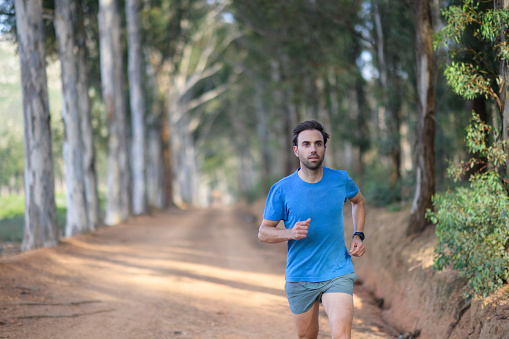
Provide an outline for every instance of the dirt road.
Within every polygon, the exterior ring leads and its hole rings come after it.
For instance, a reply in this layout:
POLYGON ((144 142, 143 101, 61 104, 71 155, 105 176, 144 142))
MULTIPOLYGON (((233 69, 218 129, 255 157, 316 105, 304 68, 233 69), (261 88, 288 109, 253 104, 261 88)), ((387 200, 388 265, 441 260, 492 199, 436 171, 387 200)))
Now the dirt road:
MULTIPOLYGON (((257 238, 257 221, 249 220, 247 210, 232 207, 193 211, 173 210, 153 216, 140 217, 123 225, 101 228, 95 233, 66 239, 56 248, 37 250, 0 259, 0 338, 256 338, 295 338, 295 333, 284 291, 285 244, 271 245, 260 243, 257 238)), ((394 333, 381 321, 380 312, 370 294, 357 284, 354 291, 355 314, 353 338, 392 338, 394 333)), ((328 324, 322 308, 320 318, 320 338, 330 338, 328 324)))

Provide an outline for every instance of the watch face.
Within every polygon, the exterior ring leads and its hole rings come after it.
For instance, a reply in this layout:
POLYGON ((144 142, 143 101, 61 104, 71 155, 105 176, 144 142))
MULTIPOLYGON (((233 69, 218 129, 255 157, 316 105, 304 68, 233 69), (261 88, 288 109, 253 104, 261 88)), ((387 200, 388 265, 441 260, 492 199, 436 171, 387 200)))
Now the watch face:
POLYGON ((355 231, 354 236, 357 235, 361 238, 362 242, 365 238, 365 236, 363 232, 356 232, 355 231))

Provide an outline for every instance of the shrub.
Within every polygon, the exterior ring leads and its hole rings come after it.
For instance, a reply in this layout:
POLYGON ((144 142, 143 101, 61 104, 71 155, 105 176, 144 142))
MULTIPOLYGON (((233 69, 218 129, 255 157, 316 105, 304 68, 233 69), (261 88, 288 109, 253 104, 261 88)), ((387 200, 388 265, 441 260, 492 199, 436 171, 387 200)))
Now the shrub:
POLYGON ((436 224, 436 235, 439 241, 435 248, 435 257, 434 268, 438 270, 451 266, 459 271, 459 275, 469 281, 465 291, 467 297, 476 294, 486 296, 492 291, 500 287, 509 277, 509 257, 506 247, 509 237, 509 197, 498 172, 506 162, 506 156, 503 150, 504 142, 498 142, 488 147, 485 139, 492 128, 485 124, 474 114, 471 125, 467 129, 466 143, 470 151, 477 154, 479 158, 473 158, 466 162, 449 168, 449 175, 457 180, 469 169, 480 164, 483 171, 470 175, 470 187, 459 187, 452 191, 435 195, 433 201, 436 212, 428 211, 427 215, 430 221, 436 224))

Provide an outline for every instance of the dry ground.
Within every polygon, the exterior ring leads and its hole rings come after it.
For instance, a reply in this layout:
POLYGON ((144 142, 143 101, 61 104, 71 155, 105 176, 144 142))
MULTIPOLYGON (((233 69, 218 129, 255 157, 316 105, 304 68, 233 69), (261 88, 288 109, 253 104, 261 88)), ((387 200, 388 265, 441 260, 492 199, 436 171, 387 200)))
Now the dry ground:
MULTIPOLYGON (((271 245, 260 243, 257 238, 258 222, 242 207, 223 207, 214 209, 187 211, 174 210, 134 219, 127 224, 100 228, 97 232, 66 239, 58 247, 5 256, 0 259, 0 338, 276 338, 295 338, 295 333, 284 291, 285 244, 271 245)), ((356 285, 354 291, 355 317, 352 338, 393 338, 396 332, 382 320, 374 297, 361 285, 356 285)), ((320 338, 330 338, 326 316, 321 309, 320 322, 320 338)))

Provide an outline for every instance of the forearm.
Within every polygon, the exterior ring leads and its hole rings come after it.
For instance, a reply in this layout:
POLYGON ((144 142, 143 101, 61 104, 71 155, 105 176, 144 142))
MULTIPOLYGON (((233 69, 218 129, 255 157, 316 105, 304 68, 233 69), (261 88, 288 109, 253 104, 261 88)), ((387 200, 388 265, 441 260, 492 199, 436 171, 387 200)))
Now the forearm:
POLYGON ((356 203, 352 203, 352 216, 353 220, 354 232, 364 232, 364 228, 366 216, 366 206, 364 198, 362 198, 356 203))
POLYGON ((291 233, 289 229, 280 229, 279 228, 262 224, 259 229, 258 237, 262 242, 269 243, 278 243, 290 240, 292 238, 290 237, 291 233))

